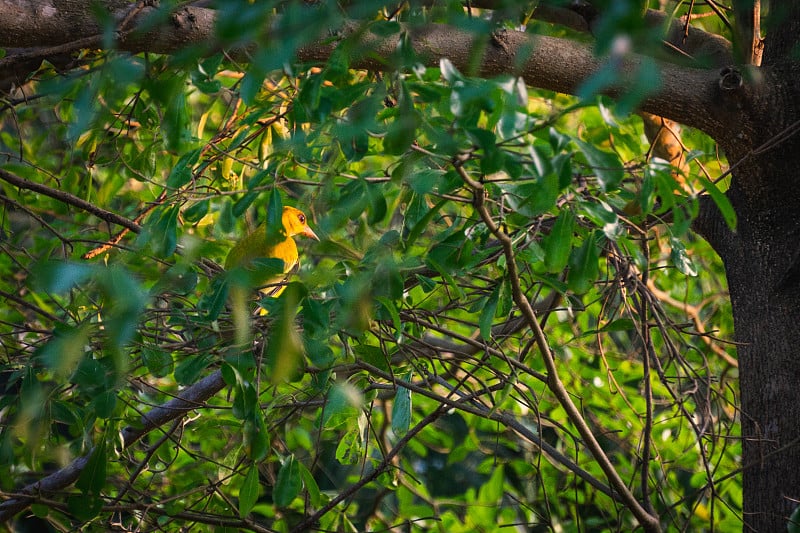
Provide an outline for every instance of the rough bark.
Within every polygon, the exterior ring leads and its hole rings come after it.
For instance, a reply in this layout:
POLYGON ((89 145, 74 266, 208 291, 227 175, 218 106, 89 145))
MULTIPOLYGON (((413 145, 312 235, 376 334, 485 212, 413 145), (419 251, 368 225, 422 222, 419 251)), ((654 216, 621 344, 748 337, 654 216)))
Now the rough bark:
POLYGON ((776 29, 774 41, 768 42, 764 54, 764 67, 744 79, 737 90, 731 82, 728 101, 739 111, 742 125, 736 136, 724 145, 730 162, 735 165, 732 184, 728 194, 738 216, 737 231, 714 243, 725 264, 734 317, 735 338, 738 343, 743 449, 743 499, 745 528, 756 531, 785 531, 788 519, 800 499, 800 360, 797 353, 800 342, 800 227, 796 214, 800 211, 800 172, 800 114, 797 104, 800 99, 799 68, 783 54, 796 43, 800 11, 795 10, 792 18, 783 18, 787 32, 776 29), (778 54, 771 46, 783 51, 778 54))
MULTIPOLYGON (((521 75, 529 85, 573 95, 581 83, 604 66, 616 68, 623 74, 621 82, 605 91, 613 97, 624 92, 627 84, 650 58, 632 53, 619 58, 599 59, 593 55, 591 46, 566 39, 540 36, 518 31, 495 32, 490 40, 451 26, 432 25, 403 29, 410 34, 415 51, 426 64, 437 67, 441 58, 447 58, 464 71, 470 72, 478 53, 479 74, 488 76, 511 73, 521 75)), ((41 56, 102 44, 103 30, 89 14, 89 0, 0 0, 0 13, 15 13, 14 17, 0 17, 0 46, 34 46, 38 34, 41 56), (78 16, 83 5, 84 17, 78 16)), ((715 138, 732 131, 737 117, 726 107, 720 105, 717 71, 681 66, 662 61, 659 65, 662 86, 642 101, 641 109, 702 130, 715 138)), ((141 4, 120 6, 111 2, 107 4, 109 16, 118 21, 116 47, 121 50, 135 52, 171 53, 188 46, 201 46, 210 52, 218 50, 221 46, 214 37, 215 10, 199 7, 185 7, 172 12, 165 23, 140 31, 140 24, 149 23, 157 9, 141 4)), ((366 31, 361 23, 349 22, 332 32, 336 39, 327 38, 298 50, 298 58, 303 61, 326 61, 335 47, 344 40, 351 40, 351 67, 384 70, 394 67, 387 59, 395 55, 401 35, 379 36, 366 31)), ((700 47, 711 44, 720 54, 725 46, 722 41, 693 32, 693 44, 700 47)), ((0 59, 0 72, 24 60, 30 60, 34 50, 23 56, 11 56, 0 59)), ((248 58, 248 47, 244 45, 233 51, 241 58, 248 58)))

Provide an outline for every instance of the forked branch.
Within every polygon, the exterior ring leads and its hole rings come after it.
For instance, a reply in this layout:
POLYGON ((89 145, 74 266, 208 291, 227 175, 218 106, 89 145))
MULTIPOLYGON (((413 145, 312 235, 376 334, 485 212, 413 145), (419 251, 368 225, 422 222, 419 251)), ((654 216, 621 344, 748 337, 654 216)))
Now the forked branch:
POLYGON ((501 243, 506 260, 508 278, 510 282, 513 300, 520 310, 532 332, 547 371, 547 385, 578 431, 590 452, 608 479, 611 487, 621 495, 621 500, 637 519, 646 532, 661 532, 661 527, 658 517, 651 514, 644 508, 629 489, 600 445, 591 429, 572 400, 567 389, 559 378, 554 356, 536 315, 522 289, 511 238, 502 231, 494 221, 485 203, 486 191, 483 184, 471 178, 464 169, 461 160, 455 159, 454 167, 464 182, 473 192, 474 199, 473 204, 481 219, 493 235, 501 243))

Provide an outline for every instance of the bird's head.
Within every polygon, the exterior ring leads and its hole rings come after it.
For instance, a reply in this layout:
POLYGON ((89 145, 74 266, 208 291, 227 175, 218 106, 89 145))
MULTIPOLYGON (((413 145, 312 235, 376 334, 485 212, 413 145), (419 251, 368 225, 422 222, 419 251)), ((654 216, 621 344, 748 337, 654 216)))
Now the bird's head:
POLYGON ((319 241, 318 237, 315 233, 309 226, 305 214, 298 209, 288 206, 284 206, 282 216, 282 224, 287 237, 292 237, 298 235, 303 235, 319 241))

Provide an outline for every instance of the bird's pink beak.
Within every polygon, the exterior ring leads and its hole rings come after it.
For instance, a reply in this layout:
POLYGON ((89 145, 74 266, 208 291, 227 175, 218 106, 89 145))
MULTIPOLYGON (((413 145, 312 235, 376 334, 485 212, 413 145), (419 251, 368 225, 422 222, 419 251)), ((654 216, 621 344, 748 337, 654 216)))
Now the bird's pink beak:
POLYGON ((302 233, 303 235, 318 241, 320 241, 319 237, 316 234, 307 224, 303 229, 302 233))

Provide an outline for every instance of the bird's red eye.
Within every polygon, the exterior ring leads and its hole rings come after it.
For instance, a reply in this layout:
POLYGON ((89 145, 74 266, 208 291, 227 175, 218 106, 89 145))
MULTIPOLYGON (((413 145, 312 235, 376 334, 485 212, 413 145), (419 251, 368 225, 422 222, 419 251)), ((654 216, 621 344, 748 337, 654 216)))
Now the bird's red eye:
POLYGON ((298 217, 299 220, 301 224, 305 224, 306 223, 306 219, 304 215, 302 214, 301 213, 298 217))

